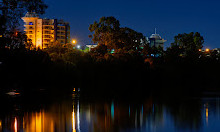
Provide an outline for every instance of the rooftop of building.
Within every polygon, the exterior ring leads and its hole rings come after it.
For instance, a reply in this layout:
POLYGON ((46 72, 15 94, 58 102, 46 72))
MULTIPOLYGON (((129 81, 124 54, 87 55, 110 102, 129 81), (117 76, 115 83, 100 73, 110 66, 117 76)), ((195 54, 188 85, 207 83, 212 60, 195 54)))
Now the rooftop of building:
POLYGON ((161 40, 162 39, 160 35, 156 33, 157 29, 155 27, 155 34, 153 34, 149 37, 154 39, 161 40))
POLYGON ((158 39, 162 39, 160 35, 158 34, 153 34, 149 37, 151 38, 158 39))
POLYGON ((94 46, 98 44, 85 44, 88 45, 94 45, 94 46))
POLYGON ((27 12, 25 16, 26 17, 39 17, 39 15, 35 12, 27 12))

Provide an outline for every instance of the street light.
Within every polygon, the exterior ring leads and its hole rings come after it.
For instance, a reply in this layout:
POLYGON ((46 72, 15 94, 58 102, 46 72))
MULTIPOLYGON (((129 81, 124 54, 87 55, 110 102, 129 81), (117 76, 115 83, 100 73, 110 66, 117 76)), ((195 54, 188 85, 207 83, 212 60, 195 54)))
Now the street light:
POLYGON ((75 39, 71 41, 73 42, 71 43, 76 44, 76 40, 75 39))
POLYGON ((211 50, 207 48, 205 51, 208 52, 211 50))
POLYGON ((77 45, 77 47, 79 50, 81 46, 79 45, 77 45))

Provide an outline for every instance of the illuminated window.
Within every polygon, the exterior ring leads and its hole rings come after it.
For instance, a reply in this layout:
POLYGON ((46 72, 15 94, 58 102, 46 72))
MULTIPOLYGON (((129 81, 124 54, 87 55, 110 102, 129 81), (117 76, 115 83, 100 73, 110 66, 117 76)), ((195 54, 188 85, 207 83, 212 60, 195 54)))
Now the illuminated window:
POLYGON ((33 22, 29 22, 29 25, 33 25, 33 22))

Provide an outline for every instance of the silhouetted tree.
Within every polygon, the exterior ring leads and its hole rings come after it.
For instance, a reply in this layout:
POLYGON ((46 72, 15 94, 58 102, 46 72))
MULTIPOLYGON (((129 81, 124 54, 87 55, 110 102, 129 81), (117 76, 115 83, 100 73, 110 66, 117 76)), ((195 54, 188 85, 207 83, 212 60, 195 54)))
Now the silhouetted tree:
POLYGON ((179 47, 180 46, 174 45, 170 46, 172 47, 167 48, 166 53, 166 61, 171 62, 177 62, 181 59, 183 54, 184 54, 184 49, 179 47))
POLYGON ((170 45, 172 46, 168 48, 166 54, 168 58, 174 58, 176 59, 180 57, 185 57, 189 58, 194 59, 194 60, 199 58, 200 54, 199 48, 200 50, 203 47, 204 39, 200 34, 201 33, 195 32, 197 33, 192 32, 188 34, 185 33, 181 34, 179 34, 174 37, 174 42, 170 45))
POLYGON ((90 53, 94 56, 98 56, 103 57, 108 51, 107 46, 105 45, 99 45, 95 48, 91 49, 91 52, 90 53))
POLYGON ((195 54, 199 52, 199 48, 200 49, 203 47, 204 39, 200 34, 201 33, 195 32, 197 33, 192 32, 188 34, 184 33, 185 34, 178 34, 178 35, 174 37, 174 43, 170 44, 172 45, 171 47, 175 46, 179 46, 179 48, 183 48, 184 50, 184 54, 188 55, 195 54))
POLYGON ((141 50, 140 47, 140 45, 144 43, 146 41, 145 38, 142 33, 137 32, 129 28, 125 27, 126 28, 120 28, 120 32, 119 41, 118 49, 123 49, 127 51, 134 50, 132 51, 137 51, 137 52, 141 50))
POLYGON ((57 41, 52 44, 48 45, 48 48, 44 49, 44 51, 46 51, 50 56, 53 62, 54 61, 61 61, 63 60, 63 56, 65 53, 71 51, 69 50, 73 50, 73 46, 70 44, 61 44, 61 43, 57 41))
POLYGON ((19 23, 18 22, 21 17, 24 16, 24 13, 29 12, 35 12, 39 14, 44 14, 45 12, 45 8, 46 10, 48 6, 45 4, 44 4, 43 0, 2 0, 0 8, 1 12, 0 14, 2 19, 5 20, 5 21, 2 26, 5 27, 14 29, 19 23))
POLYGON ((56 62, 60 62, 64 64, 69 64, 76 65, 80 60, 83 55, 83 54, 84 53, 79 50, 75 49, 73 45, 68 43, 66 44, 62 44, 57 41, 56 42, 48 46, 49 47, 43 50, 48 53, 51 58, 52 61, 56 62))
POLYGON ((93 42, 98 44, 99 45, 104 45, 108 46, 109 49, 112 49, 116 47, 114 46, 117 42, 117 39, 120 28, 120 24, 118 20, 117 20, 113 17, 102 17, 99 22, 97 22, 95 21, 93 25, 92 23, 89 27, 89 30, 94 33, 92 37, 92 40, 93 42))
MULTIPOLYGON (((145 43, 145 38, 142 33, 139 33, 129 28, 125 27, 124 28, 120 27, 120 23, 119 22, 116 18, 112 17, 102 17, 99 22, 96 22, 96 21, 92 24, 90 25, 89 30, 95 33, 91 36, 92 38, 93 43, 97 43, 99 45, 105 45, 109 54, 111 52, 117 54, 119 51, 120 53, 123 51, 126 53, 138 53, 139 50, 140 52, 140 46, 144 41, 145 43)), ((96 48, 103 48, 103 46, 100 46, 96 48)))

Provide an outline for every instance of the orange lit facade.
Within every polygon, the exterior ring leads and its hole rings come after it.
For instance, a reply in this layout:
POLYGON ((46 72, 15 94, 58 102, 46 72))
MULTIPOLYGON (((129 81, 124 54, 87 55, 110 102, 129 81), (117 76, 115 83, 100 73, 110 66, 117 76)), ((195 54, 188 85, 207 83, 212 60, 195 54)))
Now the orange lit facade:
POLYGON ((34 47, 37 48, 43 49, 48 47, 48 45, 52 44, 56 41, 60 42, 62 44, 70 43, 70 28, 69 23, 62 21, 64 20, 50 19, 41 19, 37 14, 28 12, 25 16, 25 17, 22 18, 24 22, 24 27, 25 27, 24 31, 25 31, 28 38, 29 39, 30 39, 34 47))

